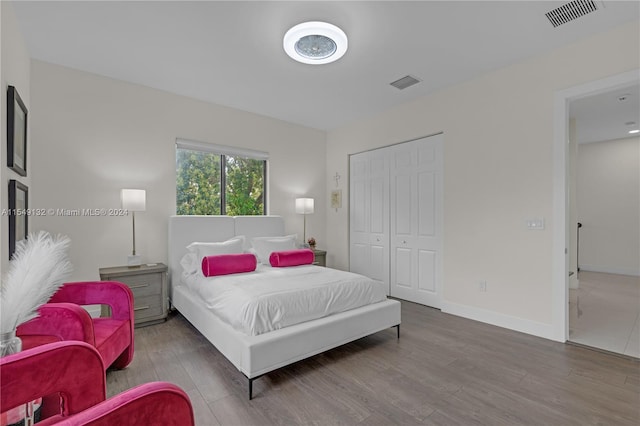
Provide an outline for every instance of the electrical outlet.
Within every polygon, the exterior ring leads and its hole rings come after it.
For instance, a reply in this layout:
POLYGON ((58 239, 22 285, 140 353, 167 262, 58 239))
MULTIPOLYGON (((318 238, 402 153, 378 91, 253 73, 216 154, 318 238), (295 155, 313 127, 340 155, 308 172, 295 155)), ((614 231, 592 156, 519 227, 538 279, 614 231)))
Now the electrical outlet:
POLYGON ((487 282, 484 280, 480 281, 478 287, 480 292, 486 292, 487 290, 487 282))

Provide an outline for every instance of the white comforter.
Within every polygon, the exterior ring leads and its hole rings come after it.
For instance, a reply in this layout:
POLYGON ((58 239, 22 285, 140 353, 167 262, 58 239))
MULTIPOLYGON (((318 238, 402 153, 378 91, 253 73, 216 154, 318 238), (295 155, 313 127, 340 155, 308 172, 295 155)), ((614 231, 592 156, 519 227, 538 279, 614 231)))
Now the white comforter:
POLYGON ((206 306, 227 323, 248 335, 257 335, 288 326, 386 300, 386 295, 382 283, 357 274, 328 268, 310 265, 284 268, 274 268, 260 265, 255 272, 214 277, 205 277, 199 274, 183 277, 183 282, 205 302, 206 306))

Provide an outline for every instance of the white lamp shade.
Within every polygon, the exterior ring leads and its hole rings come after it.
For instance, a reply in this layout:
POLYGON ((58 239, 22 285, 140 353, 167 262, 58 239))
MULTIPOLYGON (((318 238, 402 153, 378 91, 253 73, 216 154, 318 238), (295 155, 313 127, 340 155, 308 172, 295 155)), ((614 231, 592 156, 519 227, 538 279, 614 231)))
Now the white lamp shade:
POLYGON ((146 207, 146 191, 139 189, 121 189, 121 198, 122 208, 131 211, 145 211, 146 207))
POLYGON ((314 198, 297 198, 295 201, 295 209, 296 213, 301 214, 309 214, 314 213, 314 198))

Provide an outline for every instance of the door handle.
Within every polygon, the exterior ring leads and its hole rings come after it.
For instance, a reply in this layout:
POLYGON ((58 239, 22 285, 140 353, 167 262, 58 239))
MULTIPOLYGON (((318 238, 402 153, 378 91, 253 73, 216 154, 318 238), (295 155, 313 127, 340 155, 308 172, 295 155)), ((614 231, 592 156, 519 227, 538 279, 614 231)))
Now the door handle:
POLYGON ((405 244, 407 243, 406 240, 403 240, 402 243, 405 244))

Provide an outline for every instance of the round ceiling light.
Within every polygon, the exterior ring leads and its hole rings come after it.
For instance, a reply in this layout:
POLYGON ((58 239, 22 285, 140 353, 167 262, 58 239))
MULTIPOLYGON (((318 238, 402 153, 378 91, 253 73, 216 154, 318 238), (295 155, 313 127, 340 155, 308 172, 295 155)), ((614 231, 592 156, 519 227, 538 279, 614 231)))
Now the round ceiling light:
POLYGON ((295 60, 307 64, 324 64, 336 61, 344 55, 348 46, 347 36, 341 29, 331 24, 323 22, 306 22, 297 25, 288 30, 284 37, 283 44, 284 49, 289 56, 295 60))

